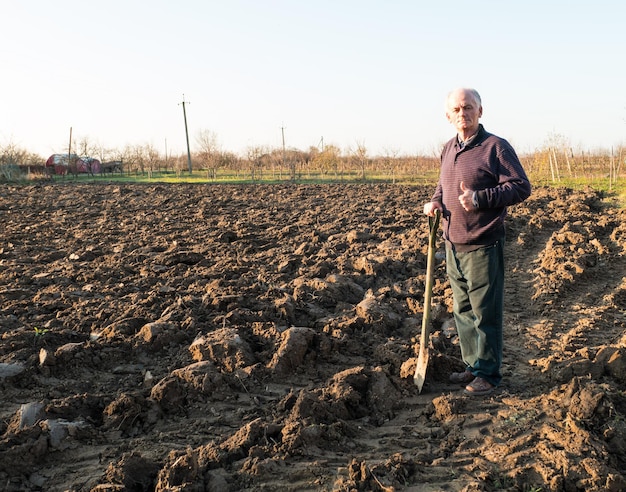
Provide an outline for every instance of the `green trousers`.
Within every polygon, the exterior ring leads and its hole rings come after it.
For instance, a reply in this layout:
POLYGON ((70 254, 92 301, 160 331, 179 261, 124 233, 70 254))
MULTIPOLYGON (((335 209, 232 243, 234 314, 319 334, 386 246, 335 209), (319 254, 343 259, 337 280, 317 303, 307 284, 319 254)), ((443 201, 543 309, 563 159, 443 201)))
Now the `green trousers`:
POLYGON ((453 312, 460 343, 461 355, 469 370, 476 376, 480 377, 497 386, 502 378, 500 371, 502 362, 503 332, 504 270, 504 238, 491 245, 469 252, 458 252, 452 244, 446 243, 446 267, 453 294, 453 312))

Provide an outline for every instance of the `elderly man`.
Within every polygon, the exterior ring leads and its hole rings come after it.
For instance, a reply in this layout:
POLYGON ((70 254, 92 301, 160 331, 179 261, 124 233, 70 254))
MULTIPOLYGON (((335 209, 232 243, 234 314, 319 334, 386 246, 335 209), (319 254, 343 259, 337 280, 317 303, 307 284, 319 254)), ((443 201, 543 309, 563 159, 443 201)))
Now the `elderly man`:
POLYGON ((449 375, 451 382, 466 385, 464 393, 475 396, 489 394, 500 384, 503 340, 504 262, 505 219, 507 207, 519 203, 528 198, 531 192, 531 185, 513 148, 506 140, 487 132, 479 121, 483 113, 481 98, 476 90, 461 88, 450 92, 446 102, 446 115, 458 134, 445 144, 442 152, 439 182, 430 202, 424 205, 424 214, 431 216, 440 209, 443 220, 443 234, 446 246, 446 267, 453 294, 453 312, 460 343, 461 355, 466 367, 466 371, 449 375))

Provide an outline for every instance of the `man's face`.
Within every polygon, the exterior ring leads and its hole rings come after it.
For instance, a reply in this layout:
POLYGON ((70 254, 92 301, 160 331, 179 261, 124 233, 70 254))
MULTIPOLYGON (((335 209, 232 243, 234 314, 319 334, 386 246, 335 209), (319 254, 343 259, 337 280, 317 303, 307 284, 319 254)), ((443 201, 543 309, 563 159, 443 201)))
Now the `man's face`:
POLYGON ((482 106, 477 102, 472 93, 465 91, 457 91, 452 93, 448 99, 446 115, 448 119, 455 127, 460 135, 468 137, 475 133, 478 129, 479 125, 479 119, 482 115, 482 106))

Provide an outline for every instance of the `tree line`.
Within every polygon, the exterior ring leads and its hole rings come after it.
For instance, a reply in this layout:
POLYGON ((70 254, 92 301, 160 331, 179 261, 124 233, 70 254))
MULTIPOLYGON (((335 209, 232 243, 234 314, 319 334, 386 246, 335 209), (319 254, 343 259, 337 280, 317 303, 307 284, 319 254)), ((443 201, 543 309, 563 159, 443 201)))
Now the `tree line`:
MULTIPOLYGON (((226 177, 252 181, 264 181, 351 180, 356 181, 383 180, 391 182, 431 182, 438 175, 439 157, 436 151, 429 155, 401 155, 395 150, 386 151, 381 155, 371 156, 364 144, 357 144, 351 148, 343 150, 334 145, 312 146, 305 150, 284 147, 250 146, 241 154, 221 149, 214 133, 206 130, 198 132, 195 149, 191 154, 192 173, 217 181, 226 177)), ((609 149, 587 150, 574 149, 563 136, 551 135, 542 147, 532 152, 521 154, 520 158, 531 180, 542 183, 568 183, 578 180, 592 181, 608 180, 609 187, 617 183, 621 176, 626 158, 626 147, 620 146, 609 149)), ((188 157, 186 153, 173 155, 161 152, 152 145, 128 145, 122 149, 108 149, 94 144, 86 137, 75 142, 73 150, 77 155, 96 158, 103 162, 110 161, 122 162, 122 172, 127 175, 153 175, 157 173, 188 174, 188 157)), ((12 144, 0 146, 0 181, 11 181, 25 175, 46 175, 45 163, 47 158, 12 144)))

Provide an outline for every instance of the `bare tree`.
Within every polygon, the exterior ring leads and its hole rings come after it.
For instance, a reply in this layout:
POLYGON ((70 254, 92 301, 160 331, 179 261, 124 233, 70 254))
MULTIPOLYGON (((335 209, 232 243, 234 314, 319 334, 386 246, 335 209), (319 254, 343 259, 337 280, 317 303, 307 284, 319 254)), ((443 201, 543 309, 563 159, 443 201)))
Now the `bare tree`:
POLYGON ((15 143, 10 143, 0 149, 0 165, 21 165, 26 159, 28 155, 27 151, 18 147, 15 143))
POLYGON ((340 161, 340 149, 333 145, 326 145, 324 150, 316 154, 312 161, 313 166, 324 176, 333 171, 334 171, 336 178, 338 174, 338 168, 340 161))
POLYGON ((95 155, 99 155, 100 146, 96 143, 92 142, 88 136, 83 136, 76 140, 74 145, 75 153, 82 157, 91 157, 95 155))
POLYGON ((231 152, 220 152, 219 157, 219 162, 218 167, 222 169, 227 169, 239 171, 241 165, 240 163, 241 159, 235 154, 231 152))
POLYGON ((264 147, 260 146, 249 146, 246 151, 247 155, 248 162, 250 167, 250 176, 252 181, 254 181, 262 175, 262 169, 265 162, 269 162, 269 155, 267 151, 264 147))
POLYGON ((353 150, 352 154, 355 159, 360 170, 360 179, 365 181, 366 177, 366 168, 368 160, 367 153, 367 149, 363 142, 357 142, 357 147, 353 150))
POLYGON ((551 175, 553 181, 560 181, 561 178, 559 166, 559 158, 561 157, 565 160, 567 167, 569 176, 572 177, 573 175, 570 161, 568 157, 568 151, 571 151, 571 147, 566 137, 557 133, 551 133, 548 137, 545 145, 548 149, 551 175))
POLYGON ((298 171, 298 167, 302 168, 302 166, 308 164, 311 158, 310 153, 304 152, 297 149, 287 149, 285 153, 285 158, 287 167, 290 172, 290 178, 293 182, 297 179, 298 171))
POLYGON ((151 178, 152 173, 159 170, 160 164, 160 157, 159 153, 156 149, 152 144, 147 144, 143 147, 142 152, 144 157, 144 161, 148 169, 148 173, 151 178))
POLYGON ((396 177, 396 169, 398 158, 399 150, 395 149, 385 148, 384 151, 384 167, 387 172, 391 177, 393 183, 395 183, 396 177))
POLYGON ((143 174, 145 171, 146 161, 144 153, 144 148, 140 145, 130 145, 125 148, 124 155, 124 160, 125 166, 129 172, 139 173, 140 172, 143 174))
POLYGON ((309 148, 308 155, 308 159, 306 162, 306 170, 309 175, 311 174, 311 169, 315 164, 315 162, 317 158, 321 151, 317 146, 310 146, 309 148))
POLYGON ((220 164, 220 151, 216 134, 209 130, 204 129, 199 131, 196 138, 196 142, 200 150, 196 153, 200 161, 212 179, 217 179, 217 170, 220 164))
POLYGON ((0 181, 10 181, 17 180, 20 174, 37 175, 49 177, 45 164, 45 160, 37 154, 29 152, 10 141, 7 145, 0 147, 0 181))

